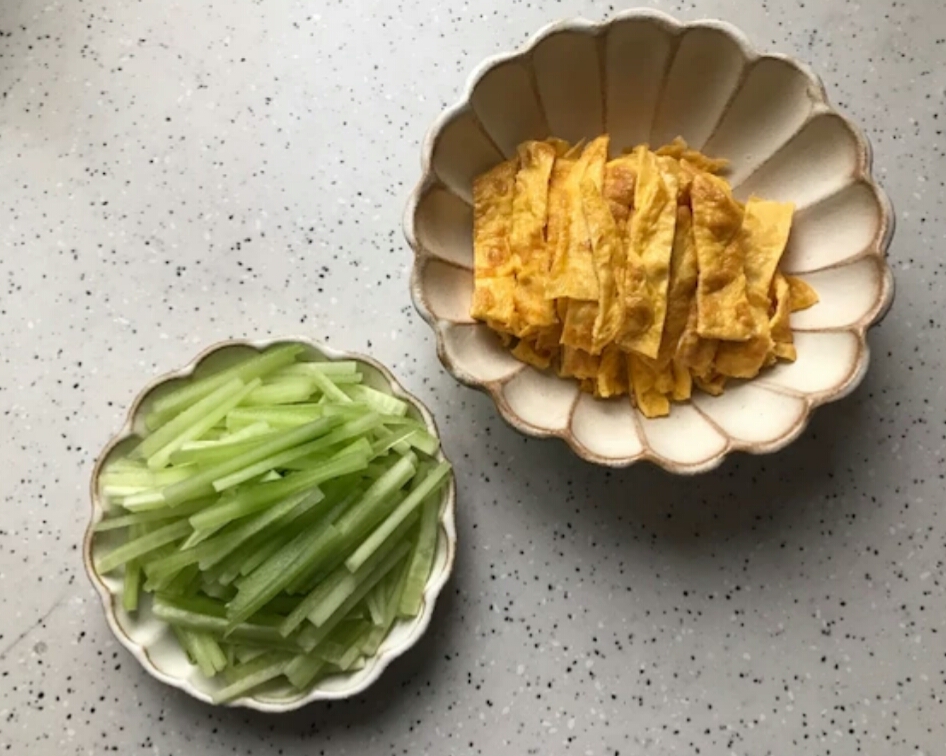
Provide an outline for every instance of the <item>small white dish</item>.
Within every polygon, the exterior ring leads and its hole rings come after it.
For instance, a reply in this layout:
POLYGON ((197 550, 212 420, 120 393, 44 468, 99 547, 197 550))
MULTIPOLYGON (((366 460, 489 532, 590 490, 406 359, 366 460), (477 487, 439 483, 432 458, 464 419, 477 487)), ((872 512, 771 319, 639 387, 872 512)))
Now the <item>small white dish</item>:
POLYGON ((695 473, 716 467, 730 451, 772 452, 798 437, 814 408, 847 395, 862 380, 870 360, 865 331, 880 320, 892 302, 895 284, 885 256, 895 226, 891 202, 871 177, 871 146, 861 132, 830 106, 820 80, 805 65, 787 56, 758 54, 738 29, 719 21, 683 23, 656 11, 634 10, 602 23, 574 20, 548 25, 516 52, 494 56, 475 69, 459 102, 443 112, 428 132, 423 147, 422 177, 408 203, 404 220, 405 234, 416 255, 410 289, 417 309, 435 331, 440 361, 459 381, 492 395, 503 418, 525 435, 562 437, 583 459, 616 468, 647 459, 674 473, 695 473), (472 178, 513 154, 519 142, 553 135, 572 141, 591 138, 608 131, 613 155, 642 141, 658 146, 680 135, 693 147, 731 161, 728 178, 740 200, 752 194, 795 203, 798 212, 781 269, 813 283, 822 301, 791 318, 799 360, 770 369, 751 382, 731 384, 721 397, 698 395, 691 403, 674 406, 669 418, 646 420, 625 399, 599 400, 579 393, 576 382, 545 374, 514 360, 485 326, 469 318, 472 284, 472 178))
MULTIPOLYGON (((98 484, 99 474, 109 460, 132 444, 151 403, 170 385, 219 369, 250 353, 281 343, 304 344, 306 360, 355 360, 360 364, 366 385, 408 401, 411 416, 424 422, 432 434, 439 437, 433 417, 424 405, 401 386, 388 369, 371 358, 358 354, 339 351, 305 339, 293 338, 261 341, 231 341, 215 344, 185 366, 153 381, 140 393, 132 404, 123 427, 99 455, 91 481, 92 515, 84 537, 83 557, 86 570, 103 603, 108 623, 118 641, 129 650, 147 672, 160 681, 184 691, 203 702, 212 703, 211 694, 220 684, 203 676, 189 660, 168 626, 150 612, 150 595, 143 593, 138 611, 130 615, 122 606, 123 581, 120 574, 100 575, 95 567, 98 559, 117 543, 117 531, 96 533, 93 526, 105 515, 98 484)), ((314 701, 340 699, 359 694, 374 682, 391 662, 415 644, 425 632, 431 620, 435 602, 452 571, 456 550, 455 505, 456 498, 455 479, 451 473, 449 484, 443 489, 437 552, 425 590, 422 610, 414 619, 397 621, 375 656, 358 670, 318 680, 309 691, 301 694, 290 687, 239 698, 227 704, 268 712, 291 711, 314 701)), ((437 458, 445 459, 441 450, 437 458)))

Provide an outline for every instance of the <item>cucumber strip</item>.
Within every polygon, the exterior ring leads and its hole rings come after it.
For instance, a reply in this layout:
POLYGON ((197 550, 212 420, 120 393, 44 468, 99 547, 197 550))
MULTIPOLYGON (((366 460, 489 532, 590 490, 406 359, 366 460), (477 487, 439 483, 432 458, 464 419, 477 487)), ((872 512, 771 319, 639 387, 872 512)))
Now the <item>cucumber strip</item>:
POLYGON ((303 655, 299 654, 287 666, 284 673, 291 684, 298 690, 304 690, 311 684, 326 665, 324 661, 318 656, 314 654, 303 655))
POLYGON ((147 471, 146 467, 142 462, 130 459, 127 457, 113 457, 107 462, 102 471, 102 475, 117 473, 131 472, 133 473, 147 471))
MULTIPOLYGON (((220 386, 153 432, 149 434, 128 453, 131 459, 146 459, 150 457, 188 428, 224 403, 229 398, 241 392, 247 386, 241 379, 233 378, 220 386)), ((216 423, 215 419, 207 428, 208 429, 216 423)), ((220 417, 225 416, 226 411, 220 417)))
MULTIPOLYGON (((170 626, 179 643, 184 650, 190 664, 198 666, 197 655, 193 647, 193 639, 191 631, 175 626, 170 626)), ((209 677, 210 675, 204 675, 209 677)))
MULTIPOLYGON (((199 579, 198 568, 196 564, 190 564, 181 570, 170 579, 163 588, 162 592, 166 595, 181 598, 195 596, 199 588, 199 579)), ((148 591, 154 591, 150 577, 145 586, 148 591)))
POLYGON ((314 380, 306 376, 290 376, 275 379, 257 387, 243 398, 242 406, 251 406, 286 405, 303 402, 316 392, 318 388, 314 380))
POLYGON ((202 575, 201 586, 201 592, 210 598, 225 602, 231 600, 235 595, 235 590, 214 580, 209 579, 206 573, 202 575))
POLYGON ((349 620, 339 624, 335 631, 313 651, 325 661, 341 668, 349 666, 360 653, 362 644, 367 634, 372 628, 371 624, 362 620, 349 620))
POLYGON ((321 559, 302 572, 287 586, 287 590, 294 593, 302 591, 314 574, 319 571, 328 572, 334 570, 357 544, 359 540, 385 517, 399 502, 398 492, 404 482, 411 477, 413 457, 399 469, 400 462, 387 469, 382 467, 378 476, 364 494, 358 497, 354 504, 346 509, 332 524, 341 531, 333 544, 326 550, 321 559))
POLYGON ((363 470, 367 467, 367 458, 360 452, 353 453, 331 458, 305 471, 310 486, 344 477, 363 470))
MULTIPOLYGON (((290 635, 307 617, 313 624, 320 626, 355 592, 364 581, 370 577, 374 569, 398 546, 398 538, 391 538, 375 551, 373 558, 365 562, 362 569, 353 574, 342 564, 330 574, 310 593, 306 596, 286 618, 280 627, 280 632, 284 637, 290 635)), ((398 535, 404 536, 412 523, 405 523, 398 535)))
POLYGON ((323 418, 302 426, 285 431, 278 436, 228 460, 201 471, 187 479, 171 485, 162 490, 163 497, 171 507, 195 498, 214 493, 212 482, 280 452, 310 441, 327 433, 340 423, 337 418, 323 418))
POLYGON ((174 452, 169 459, 173 466, 189 464, 194 472, 199 468, 221 463, 247 451, 255 448, 268 440, 279 438, 281 434, 278 430, 271 430, 265 434, 227 443, 214 442, 213 446, 206 446, 198 448, 180 449, 174 452))
POLYGON ((290 531, 276 536, 270 540, 257 546, 252 552, 240 559, 238 564, 233 565, 232 577, 229 569, 221 576, 221 580, 229 584, 238 576, 247 576, 279 550, 290 542, 294 536, 290 531))
POLYGON ((366 458, 366 467, 372 451, 370 442, 363 436, 355 441, 337 450, 328 449, 314 454, 305 456, 286 464, 283 468, 288 471, 302 471, 309 470, 318 465, 323 463, 329 459, 335 459, 346 455, 358 453, 366 458), (327 457, 328 453, 332 456, 327 457))
POLYGON ((338 360, 340 361, 299 361, 281 369, 279 373, 294 375, 309 375, 314 372, 330 377, 334 381, 343 376, 360 375, 358 363, 354 361, 338 360))
POLYGON ((356 418, 375 410, 367 404, 354 402, 346 404, 338 404, 327 402, 323 400, 318 406, 322 409, 323 416, 342 416, 346 418, 356 418))
POLYGON ((427 427, 423 422, 409 415, 403 416, 382 413, 382 423, 387 427, 409 427, 414 429, 426 431, 427 427))
MULTIPOLYGON (((352 595, 356 593, 363 582, 369 578, 380 563, 403 542, 410 549, 413 544, 404 540, 407 533, 416 524, 417 516, 413 515, 403 522, 394 535, 379 546, 356 573, 351 572, 344 565, 340 565, 322 584, 326 587, 315 600, 308 602, 309 612, 305 615, 313 625, 320 626, 352 595)), ((289 634, 286 630, 289 621, 288 617, 280 629, 285 636, 289 634)))
POLYGON ((120 500, 130 496, 148 491, 149 489, 144 487, 138 486, 110 485, 102 485, 100 488, 100 494, 105 497, 113 501, 120 500))
POLYGON ((315 569, 321 560, 325 559, 339 539, 339 532, 330 524, 316 532, 304 531, 298 535, 282 550, 276 553, 248 577, 240 586, 237 596, 228 606, 228 617, 234 626, 248 619, 308 569, 315 569))
POLYGON ((199 641, 215 672, 222 672, 228 665, 227 658, 218 642, 212 636, 205 634, 200 634, 199 641))
POLYGON ((324 449, 324 444, 322 438, 317 440, 283 451, 213 481, 212 485, 217 492, 221 493, 238 485, 266 475, 274 469, 282 468, 288 463, 305 456, 324 449))
POLYGON ((200 570, 206 570, 217 564, 252 537, 260 533, 271 524, 284 520, 287 524, 292 522, 321 503, 330 503, 319 489, 315 489, 309 492, 295 495, 265 511, 248 522, 242 524, 233 530, 205 542, 207 555, 199 560, 200 570))
POLYGON ((298 602, 298 599, 287 595, 279 595, 261 609, 262 614, 283 615, 288 615, 298 602))
MULTIPOLYGON (((348 439, 365 434, 380 424, 380 419, 375 413, 344 423, 331 432, 313 441, 282 452, 213 482, 214 489, 219 492, 243 482, 268 469, 279 467, 294 460, 329 448, 348 439)), ((331 475, 336 477, 367 467, 367 459, 364 460, 365 464, 356 468, 350 468, 351 458, 349 464, 339 466, 346 471, 331 475)))
POLYGON ((126 564, 123 580, 123 588, 122 603, 125 611, 130 613, 137 611, 139 600, 139 592, 141 585, 141 578, 142 572, 141 567, 137 560, 132 560, 126 564))
POLYGON ((384 516, 385 512, 383 507, 386 501, 414 475, 416 458, 412 453, 400 459, 383 473, 369 488, 358 502, 340 518, 336 526, 343 536, 352 536, 367 528, 368 529, 384 516))
POLYGON ((100 474, 98 483, 108 486, 126 486, 146 489, 165 486, 189 477, 194 472, 193 468, 180 468, 156 470, 150 470, 143 464, 133 469, 114 470, 111 462, 109 467, 100 474))
POLYGON ((319 483, 318 474, 298 473, 273 482, 261 484, 245 489, 240 489, 220 499, 216 503, 201 510, 189 518, 195 530, 200 531, 221 527, 234 520, 251 515, 287 496, 315 486, 319 483))
POLYGON ((184 520, 169 524, 142 536, 131 540, 122 545, 117 547, 103 557, 98 564, 99 572, 106 573, 111 571, 131 560, 141 557, 165 545, 185 537, 192 530, 189 521, 184 520))
POLYGON ((410 428, 403 428, 395 431, 389 431, 384 434, 372 444, 372 459, 382 456, 412 435, 415 431, 410 428))
POLYGON ((287 654, 279 652, 271 652, 256 659, 244 666, 248 668, 240 679, 235 681, 212 693, 211 697, 215 704, 231 701, 276 678, 283 674, 291 659, 287 654))
POLYGON ((297 639, 299 643, 307 653, 317 647, 378 582, 396 566, 410 552, 410 544, 401 541, 387 556, 332 615, 320 626, 309 624, 302 630, 297 639))
POLYGON ((227 659, 214 639, 206 634, 178 627, 173 627, 174 632, 182 646, 184 647, 191 662, 197 666, 205 677, 210 678, 227 666, 227 659))
MULTIPOLYGON (((283 638, 271 621, 264 622, 264 615, 258 615, 253 622, 241 622, 228 631, 228 622, 225 617, 196 610, 193 604, 198 599, 178 599, 159 594, 154 597, 152 609, 155 616, 171 625, 208 633, 217 638, 222 638, 226 631, 231 641, 241 641, 273 649, 288 650, 298 650, 299 646, 295 640, 283 638)), ((277 625, 283 618, 276 618, 277 625)))
POLYGON ((373 657, 378 651, 385 638, 390 630, 390 628, 383 625, 373 627, 365 637, 361 646, 361 653, 367 657, 373 657))
POLYGON ((273 430, 266 422, 253 422, 235 431, 216 439, 186 441, 181 447, 181 451, 195 450, 199 449, 224 447, 237 442, 244 441, 258 436, 265 435, 273 430))
POLYGON ((381 625, 373 630, 367 637, 362 646, 362 651, 365 656, 371 657, 375 655, 396 621, 400 601, 410 564, 410 559, 405 559, 398 569, 392 571, 381 585, 387 589, 386 601, 384 609, 384 615, 381 625))
POLYGON ((352 404, 353 402, 350 396, 333 383, 331 378, 322 373, 312 372, 310 377, 315 384, 322 393, 323 398, 339 404, 352 404))
POLYGON ((318 371, 298 370, 306 363, 295 363, 270 376, 270 381, 274 383, 283 380, 291 378, 303 378, 311 381, 311 372, 317 372, 329 378, 333 384, 340 387, 343 386, 359 384, 363 382, 363 376, 359 373, 355 372, 347 373, 335 373, 329 374, 324 371, 318 371))
POLYGON ((271 427, 281 429, 298 426, 317 419, 325 415, 322 406, 312 403, 287 406, 251 407, 237 407, 228 414, 226 422, 229 429, 236 431, 256 423, 264 422, 271 427))
POLYGON ((429 456, 435 456, 440 448, 439 440, 434 436, 425 430, 415 430, 406 440, 411 446, 429 456))
POLYGON ((382 581, 371 590, 366 597, 366 603, 372 622, 375 626, 382 626, 384 622, 386 604, 388 599, 389 589, 387 582, 389 577, 382 581))
POLYGON ((194 380, 183 382, 181 387, 156 400, 146 418, 146 426, 152 430, 162 425, 170 417, 182 411, 230 381, 236 379, 246 383, 256 378, 261 378, 278 369, 293 362, 304 347, 296 343, 274 347, 261 354, 213 374, 194 380))
POLYGON ((149 490, 126 497, 118 503, 122 507, 132 512, 152 511, 168 507, 167 503, 162 494, 161 490, 149 490))
POLYGON ((403 416, 407 414, 409 407, 408 403, 391 395, 363 385, 346 386, 345 392, 350 401, 364 403, 379 413, 397 416, 403 416))
POLYGON ((351 573, 357 571, 371 556, 423 502, 431 494, 445 483, 450 470, 450 464, 442 462, 424 476, 403 500, 385 519, 356 549, 346 560, 345 565, 351 573))
POLYGON ((354 401, 329 378, 323 373, 313 371, 310 375, 311 380, 315 383, 318 389, 322 393, 324 398, 340 404, 349 404, 354 401))
POLYGON ((433 563, 436 551, 439 526, 439 514, 440 504, 439 497, 431 496, 424 504, 422 512, 418 537, 412 553, 406 578, 397 613, 406 618, 416 616, 420 611, 423 601, 423 594, 433 563))
MULTIPOLYGON (((284 589, 289 594, 308 593, 315 589, 308 586, 319 575, 326 576, 338 565, 333 562, 338 561, 335 557, 339 544, 335 543, 333 548, 327 550, 327 557, 318 562, 311 564, 305 569, 300 571, 284 589)), ((361 488, 355 488, 325 516, 324 524, 334 523, 361 495, 361 488)))
MULTIPOLYGON (((346 504, 342 502, 334 505, 323 514, 322 507, 306 513, 289 524, 278 523, 252 539, 239 553, 230 556, 219 565, 209 570, 209 574, 225 585, 230 585, 239 575, 247 576, 264 562, 291 542, 301 530, 331 522, 338 510, 346 504)), ((326 497, 333 502, 338 500, 339 492, 333 491, 326 497)))
POLYGON ((298 516, 318 504, 324 497, 321 491, 317 488, 311 491, 293 495, 230 530, 207 540, 192 548, 186 548, 160 560, 148 563, 146 570, 150 583, 159 591, 177 572, 191 564, 199 564, 201 570, 206 570, 219 562, 250 539, 272 524, 283 518, 292 519, 290 515, 298 516))
POLYGON ((208 505, 214 499, 199 499, 172 510, 165 508, 104 518, 94 526, 95 532, 103 532, 143 524, 153 523, 169 519, 176 519, 180 516, 196 513, 208 505))
MULTIPOLYGON (((148 469, 157 470, 167 466, 173 453, 185 443, 198 438, 224 418, 229 411, 261 384, 258 378, 245 385, 239 384, 241 389, 227 396, 211 408, 205 408, 200 416, 147 458, 148 469)), ((142 446, 174 426, 180 419, 197 410, 203 402, 199 402, 142 442, 142 446)), ((214 392, 203 401, 208 401, 218 393, 214 392)), ((218 390, 223 391, 226 386, 218 390)))
POLYGON ((245 664, 250 662, 269 652, 269 650, 263 647, 257 647, 245 645, 235 647, 235 657, 239 664, 245 664))

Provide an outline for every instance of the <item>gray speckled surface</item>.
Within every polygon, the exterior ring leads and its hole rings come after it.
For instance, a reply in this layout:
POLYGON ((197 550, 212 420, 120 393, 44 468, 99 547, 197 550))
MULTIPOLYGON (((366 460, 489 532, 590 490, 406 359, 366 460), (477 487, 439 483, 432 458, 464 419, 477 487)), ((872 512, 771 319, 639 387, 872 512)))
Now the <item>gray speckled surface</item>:
POLYGON ((399 230, 403 202, 418 173, 419 139, 480 58, 515 44, 552 17, 608 11, 592 3, 264 2, 145 4, 106 1, 45 4, 28 0, 0 4, 0 408, 3 414, 0 538, 0 752, 16 754, 381 754, 423 753, 939 754, 946 739, 946 513, 939 493, 944 475, 943 246, 946 235, 946 9, 936 2, 658 3, 684 18, 716 15, 739 23, 759 47, 798 54, 823 75, 832 98, 866 128, 875 145, 877 174, 898 207, 898 232, 890 253, 900 287, 893 311, 870 339, 876 360, 855 396, 819 412, 803 438, 775 457, 734 459, 709 477, 679 481, 648 467, 608 473, 579 462, 559 443, 524 440, 503 425, 488 399, 455 384, 436 362, 427 328, 412 311, 407 292, 409 253, 399 230), (201 705, 149 678, 112 638, 80 564, 79 545, 88 510, 85 488, 93 460, 141 383, 224 337, 295 333, 319 337, 341 347, 370 350, 435 410, 460 473, 458 566, 427 638, 359 699, 277 718, 201 705))

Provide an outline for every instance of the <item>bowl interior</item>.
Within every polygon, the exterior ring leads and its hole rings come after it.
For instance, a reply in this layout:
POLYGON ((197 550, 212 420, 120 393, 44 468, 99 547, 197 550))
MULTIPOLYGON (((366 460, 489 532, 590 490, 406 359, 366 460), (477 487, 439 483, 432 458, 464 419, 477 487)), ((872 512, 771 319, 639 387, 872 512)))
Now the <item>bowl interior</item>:
MULTIPOLYGON (((144 418, 155 401, 181 383, 218 371, 254 353, 283 342, 231 343, 213 348, 187 367, 157 381, 143 391, 133 405, 123 430, 108 446, 97 463, 92 482, 92 519, 86 534, 84 555, 86 568, 105 605, 107 619, 117 637, 154 676, 207 702, 222 682, 204 677, 190 662, 168 626, 152 614, 150 595, 142 593, 138 611, 130 615, 122 606, 123 584, 121 573, 99 574, 94 566, 102 556, 125 540, 121 531, 93 532, 92 527, 103 517, 108 503, 100 491, 99 475, 109 461, 121 456, 134 446, 144 426, 144 418)), ((322 679, 309 691, 301 693, 288 685, 275 685, 234 701, 232 705, 275 711, 289 710, 314 700, 348 697, 362 690, 374 681, 391 660, 412 645, 423 633, 429 623, 436 597, 449 576, 455 555, 455 483, 452 474, 449 484, 443 489, 436 555, 424 594, 424 606, 416 618, 397 621, 375 656, 367 661, 362 668, 322 679)), ((345 359, 357 361, 364 377, 363 384, 408 401, 410 417, 424 423, 433 435, 439 435, 431 415, 418 400, 406 392, 386 369, 368 357, 337 352, 306 341, 293 341, 304 346, 303 360, 314 361, 345 359)))

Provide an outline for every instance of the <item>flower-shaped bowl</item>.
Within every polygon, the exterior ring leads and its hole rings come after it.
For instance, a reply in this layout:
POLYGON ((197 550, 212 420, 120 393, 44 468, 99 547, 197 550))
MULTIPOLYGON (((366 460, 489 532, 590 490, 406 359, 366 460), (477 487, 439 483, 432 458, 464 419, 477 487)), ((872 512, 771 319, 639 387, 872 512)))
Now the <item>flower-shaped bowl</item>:
POLYGON ((656 11, 630 11, 598 24, 579 19, 552 24, 539 32, 521 50, 489 58, 474 71, 459 102, 443 112, 430 129, 423 144, 422 176, 407 205, 404 226, 415 257, 411 286, 415 306, 435 331, 441 363, 461 382, 488 393, 511 426, 528 435, 562 437, 581 457, 604 466, 624 466, 647 459, 675 473, 694 473, 715 467, 732 450, 760 453, 778 450, 800 434, 814 408, 847 395, 863 379, 870 359, 865 332, 887 312, 895 289, 885 253, 895 226, 891 203, 871 176, 871 149, 863 134, 829 104, 822 83, 807 66, 785 55, 757 53, 738 29, 719 21, 683 23, 656 11), (818 305, 792 316, 798 361, 768 370, 752 381, 731 384, 719 398, 699 394, 690 403, 675 406, 668 418, 645 419, 625 399, 599 400, 580 393, 576 383, 519 364, 485 326, 469 317, 472 288, 472 178, 513 154, 520 141, 556 136, 573 142, 609 132, 613 154, 638 143, 663 144, 680 135, 692 146, 731 162, 728 178, 739 200, 753 195, 796 203, 796 217, 781 269, 811 282, 821 297, 818 305))
MULTIPOLYGON (((120 574, 101 575, 95 566, 99 558, 117 543, 112 532, 95 532, 94 526, 103 517, 105 504, 98 482, 100 473, 109 461, 133 445, 152 403, 170 388, 184 381, 210 373, 278 343, 298 343, 303 345, 305 360, 353 360, 358 362, 366 385, 405 400, 410 406, 409 415, 424 423, 433 435, 438 435, 433 417, 423 404, 403 388, 387 368, 369 357, 335 350, 305 339, 295 338, 280 340, 223 342, 212 346, 187 365, 154 381, 141 392, 132 404, 123 427, 98 457, 91 483, 92 516, 85 534, 83 555, 86 570, 103 603, 107 621, 116 638, 152 676, 205 702, 212 703, 211 693, 222 683, 207 678, 189 661, 170 628, 150 612, 150 596, 143 594, 138 612, 128 614, 122 606, 123 579, 120 574)), ((228 704, 269 712, 287 712, 314 701, 346 698, 360 693, 375 681, 392 661, 416 643, 430 625, 435 601, 452 571, 456 549, 455 506, 455 482, 452 475, 442 494, 437 549, 432 569, 426 585, 421 612, 414 618, 397 622, 374 656, 361 669, 320 679, 306 692, 300 693, 289 686, 239 698, 228 704)))

